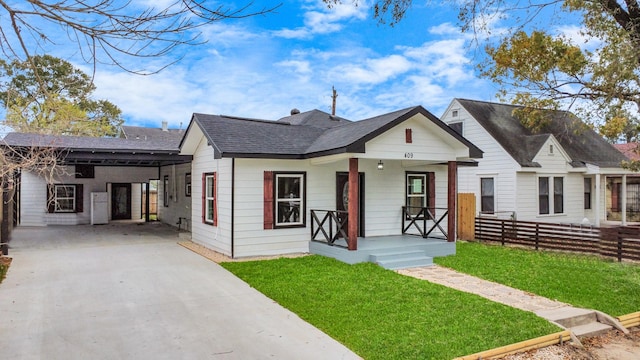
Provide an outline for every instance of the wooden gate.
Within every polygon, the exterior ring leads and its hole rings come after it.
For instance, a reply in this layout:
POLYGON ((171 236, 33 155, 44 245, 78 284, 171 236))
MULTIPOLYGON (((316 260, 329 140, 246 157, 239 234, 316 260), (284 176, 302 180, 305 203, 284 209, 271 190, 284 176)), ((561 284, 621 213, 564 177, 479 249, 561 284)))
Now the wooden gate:
POLYGON ((473 193, 458 193, 458 200, 457 219, 458 225, 457 227, 458 231, 457 238, 463 240, 475 240, 475 209, 476 211, 475 196, 473 193))

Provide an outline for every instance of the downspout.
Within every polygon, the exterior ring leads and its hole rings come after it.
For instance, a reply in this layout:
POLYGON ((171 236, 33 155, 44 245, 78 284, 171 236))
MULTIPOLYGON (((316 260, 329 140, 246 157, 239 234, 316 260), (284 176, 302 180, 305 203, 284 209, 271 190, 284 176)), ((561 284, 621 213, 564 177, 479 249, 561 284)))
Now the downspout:
POLYGON ((230 218, 231 224, 231 234, 230 238, 231 242, 231 259, 235 258, 234 228, 234 220, 235 216, 234 212, 235 206, 234 207, 235 199, 235 158, 232 157, 231 175, 231 220, 230 218))

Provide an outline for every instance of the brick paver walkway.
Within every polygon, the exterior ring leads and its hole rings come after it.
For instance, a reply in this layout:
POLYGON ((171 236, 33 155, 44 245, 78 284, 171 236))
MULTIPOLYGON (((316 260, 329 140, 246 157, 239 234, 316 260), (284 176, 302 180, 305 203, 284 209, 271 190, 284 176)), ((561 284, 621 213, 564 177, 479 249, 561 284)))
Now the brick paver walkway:
POLYGON ((523 310, 527 311, 536 312, 542 310, 549 310, 569 306, 564 303, 546 298, 500 284, 485 280, 436 265, 425 267, 421 267, 397 270, 398 273, 416 278, 425 280, 452 288, 462 291, 479 295, 490 300, 523 310))

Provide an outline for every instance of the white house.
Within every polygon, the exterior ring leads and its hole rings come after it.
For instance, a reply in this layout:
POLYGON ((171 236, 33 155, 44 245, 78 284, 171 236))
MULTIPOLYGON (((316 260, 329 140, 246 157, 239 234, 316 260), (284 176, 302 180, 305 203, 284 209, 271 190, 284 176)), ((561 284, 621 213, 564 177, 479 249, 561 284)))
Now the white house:
MULTIPOLYGON (((563 223, 588 223, 598 226, 605 221, 616 221, 626 223, 626 196, 621 196, 619 207, 612 205, 612 190, 617 182, 625 184, 628 176, 634 173, 620 167, 625 157, 568 111, 551 111, 551 121, 536 133, 525 127, 514 115, 517 106, 463 99, 454 99, 443 114, 442 120, 485 152, 477 167, 460 167, 458 189, 459 193, 472 193, 476 195, 476 212, 501 216, 512 216, 520 220, 563 223)), ((613 203, 619 201, 614 190, 613 203)))
POLYGON ((481 151, 422 107, 417 106, 359 121, 351 121, 316 110, 302 113, 294 109, 290 116, 274 121, 201 114, 194 114, 180 146, 181 154, 193 157, 191 168, 192 183, 191 212, 193 241, 233 257, 309 252, 312 238, 324 240, 325 249, 344 241, 351 250, 358 249, 358 241, 375 237, 395 235, 416 231, 425 237, 437 234, 446 236, 449 241, 455 241, 456 170, 458 162, 468 162, 483 155, 481 151), (425 226, 434 231, 427 235, 425 226))

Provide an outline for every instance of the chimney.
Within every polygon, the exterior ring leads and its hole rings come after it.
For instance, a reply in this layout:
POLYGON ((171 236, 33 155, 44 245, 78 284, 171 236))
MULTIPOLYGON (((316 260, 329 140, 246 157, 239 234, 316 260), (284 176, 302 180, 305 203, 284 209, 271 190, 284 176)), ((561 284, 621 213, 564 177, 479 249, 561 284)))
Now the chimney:
POLYGON ((166 121, 162 121, 162 131, 166 131, 164 132, 168 131, 168 122, 166 121))

